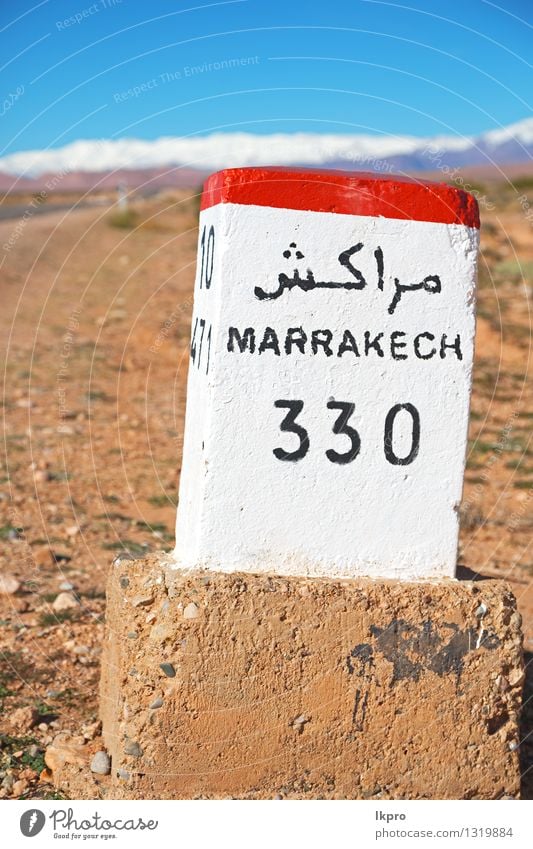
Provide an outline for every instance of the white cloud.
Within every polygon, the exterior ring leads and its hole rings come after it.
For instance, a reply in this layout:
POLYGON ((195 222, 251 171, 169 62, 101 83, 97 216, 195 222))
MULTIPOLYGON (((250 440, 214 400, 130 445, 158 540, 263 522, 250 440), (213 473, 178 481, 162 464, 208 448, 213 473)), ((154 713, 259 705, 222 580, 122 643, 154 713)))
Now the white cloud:
POLYGON ((333 162, 355 166, 358 162, 423 152, 429 144, 445 151, 464 151, 484 144, 491 149, 513 138, 525 145, 533 142, 533 119, 527 119, 507 128, 489 132, 475 139, 460 136, 450 137, 422 138, 402 136, 343 135, 300 133, 263 136, 245 133, 218 133, 203 137, 164 137, 151 141, 135 139, 101 140, 81 140, 57 149, 26 151, 0 158, 0 171, 17 176, 37 176, 44 173, 55 173, 63 170, 84 171, 106 171, 121 168, 140 168, 174 166, 194 167, 203 170, 213 170, 229 167, 259 165, 320 165, 333 162))

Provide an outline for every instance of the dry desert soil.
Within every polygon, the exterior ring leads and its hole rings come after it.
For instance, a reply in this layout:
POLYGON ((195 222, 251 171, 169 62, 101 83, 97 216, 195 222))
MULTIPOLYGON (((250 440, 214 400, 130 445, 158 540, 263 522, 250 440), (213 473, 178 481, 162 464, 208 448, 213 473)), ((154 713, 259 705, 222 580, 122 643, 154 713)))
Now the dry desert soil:
MULTIPOLYGON (((72 737, 72 745, 98 749, 99 730, 97 697, 107 571, 114 557, 125 550, 134 555, 171 548, 179 479, 197 233, 198 197, 196 191, 177 191, 134 201, 128 214, 114 213, 105 197, 99 204, 76 206, 76 198, 66 198, 66 208, 32 215, 31 198, 17 198, 17 217, 0 220, 1 297, 0 332, 5 363, 3 393, 5 415, 0 493, 1 571, 0 608, 0 798, 66 798, 52 782, 51 756, 45 757, 54 739, 72 737)), ((482 205, 482 253, 480 257, 477 342, 467 470, 461 516, 460 577, 503 577, 511 583, 523 618, 527 670, 522 725, 523 798, 533 798, 533 551, 533 449, 530 440, 533 417, 531 373, 531 311, 533 304, 533 225, 527 204, 533 204, 533 180, 526 179, 513 185, 488 185, 482 205)))

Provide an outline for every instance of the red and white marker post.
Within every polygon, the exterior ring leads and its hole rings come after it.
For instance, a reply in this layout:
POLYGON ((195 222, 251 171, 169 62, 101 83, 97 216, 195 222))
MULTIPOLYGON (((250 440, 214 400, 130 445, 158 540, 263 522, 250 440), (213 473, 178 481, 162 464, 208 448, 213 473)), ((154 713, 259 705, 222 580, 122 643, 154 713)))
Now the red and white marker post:
POLYGON ((475 326, 475 285, 479 227, 477 204, 468 193, 443 185, 365 174, 264 168, 226 170, 209 177, 202 198, 183 462, 177 522, 176 566, 331 577, 377 576, 411 580, 455 575, 459 506, 463 483, 475 326))

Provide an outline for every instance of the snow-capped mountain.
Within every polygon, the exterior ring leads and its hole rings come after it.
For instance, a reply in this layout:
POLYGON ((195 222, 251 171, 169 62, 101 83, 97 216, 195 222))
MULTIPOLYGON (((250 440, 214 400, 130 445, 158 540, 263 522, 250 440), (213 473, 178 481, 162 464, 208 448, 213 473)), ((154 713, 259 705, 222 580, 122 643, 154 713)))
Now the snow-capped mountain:
POLYGON ((475 137, 447 136, 423 138, 409 136, 312 134, 308 133, 257 135, 245 133, 217 133, 202 137, 164 137, 151 141, 135 139, 99 140, 81 140, 60 148, 19 152, 0 158, 0 172, 13 178, 38 178, 43 175, 78 172, 100 174, 128 170, 156 169, 161 176, 167 168, 174 172, 183 169, 190 173, 207 172, 226 167, 258 165, 262 164, 314 166, 377 171, 410 170, 439 171, 447 168, 484 165, 493 167, 529 162, 533 157, 533 117, 504 128, 490 131, 475 137))

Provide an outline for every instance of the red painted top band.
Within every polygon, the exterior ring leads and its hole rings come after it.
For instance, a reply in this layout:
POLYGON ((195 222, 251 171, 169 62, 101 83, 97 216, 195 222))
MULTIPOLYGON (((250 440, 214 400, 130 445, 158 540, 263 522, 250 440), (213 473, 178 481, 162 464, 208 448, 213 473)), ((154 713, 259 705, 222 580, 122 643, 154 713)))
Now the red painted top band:
POLYGON ((477 201, 468 192, 444 184, 389 175, 385 176, 362 172, 327 171, 273 167, 249 167, 223 170, 213 174, 206 180, 202 196, 201 209, 224 203, 265 206, 269 207, 368 216, 449 224, 458 224, 479 229, 479 213, 477 201))

